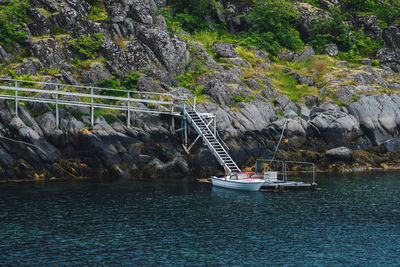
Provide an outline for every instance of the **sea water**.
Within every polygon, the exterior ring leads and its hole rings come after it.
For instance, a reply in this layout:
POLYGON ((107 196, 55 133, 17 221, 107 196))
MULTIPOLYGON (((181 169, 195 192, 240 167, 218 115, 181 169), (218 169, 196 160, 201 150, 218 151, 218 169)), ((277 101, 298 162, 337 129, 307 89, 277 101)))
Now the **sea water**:
POLYGON ((381 173, 332 176, 319 178, 320 191, 304 191, 281 193, 241 192, 217 188, 184 180, 142 181, 89 181, 0 184, 0 264, 9 266, 122 265, 150 266, 159 265, 214 265, 221 266, 244 265, 256 266, 275 265, 303 266, 340 265, 400 265, 400 173, 381 173))

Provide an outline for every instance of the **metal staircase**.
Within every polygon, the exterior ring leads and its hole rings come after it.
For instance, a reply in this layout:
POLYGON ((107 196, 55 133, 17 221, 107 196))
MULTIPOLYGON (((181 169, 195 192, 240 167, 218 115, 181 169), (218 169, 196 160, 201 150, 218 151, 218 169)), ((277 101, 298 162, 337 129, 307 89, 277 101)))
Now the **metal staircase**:
POLYGON ((228 153, 226 148, 222 145, 222 141, 217 138, 211 130, 206 122, 202 117, 200 113, 193 109, 189 110, 184 109, 184 114, 188 121, 199 135, 210 150, 217 159, 220 164, 225 168, 226 172, 230 174, 234 173, 241 172, 240 168, 237 165, 233 160, 228 153))

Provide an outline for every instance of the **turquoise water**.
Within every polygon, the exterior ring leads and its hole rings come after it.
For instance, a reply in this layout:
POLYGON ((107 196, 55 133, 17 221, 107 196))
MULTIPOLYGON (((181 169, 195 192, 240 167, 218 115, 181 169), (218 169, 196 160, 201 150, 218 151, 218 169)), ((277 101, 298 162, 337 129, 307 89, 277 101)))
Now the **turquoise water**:
POLYGON ((132 181, 126 182, 58 182, 14 184, 0 184, 0 265, 24 266, 107 265, 224 265, 294 265, 298 266, 343 265, 400 265, 400 173, 374 173, 350 176, 328 177, 319 180, 323 190, 315 192, 308 191, 284 193, 239 192, 212 188, 208 185, 179 181, 149 182, 132 181))

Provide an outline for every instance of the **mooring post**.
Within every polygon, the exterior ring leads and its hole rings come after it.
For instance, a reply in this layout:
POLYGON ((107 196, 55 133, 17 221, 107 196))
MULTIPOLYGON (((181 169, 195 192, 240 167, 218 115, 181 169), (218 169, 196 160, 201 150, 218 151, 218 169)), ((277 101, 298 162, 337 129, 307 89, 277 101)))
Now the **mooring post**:
POLYGON ((56 86, 56 127, 58 130, 59 126, 59 112, 58 97, 58 83, 56 86))
POLYGON ((15 84, 15 116, 18 117, 18 81, 16 81, 15 84))
POLYGON ((127 126, 129 129, 130 125, 130 93, 128 90, 128 94, 127 107, 127 126))
POLYGON ((94 104, 93 100, 94 102, 93 97, 93 89, 94 88, 90 87, 91 91, 91 126, 95 125, 94 124, 94 104))

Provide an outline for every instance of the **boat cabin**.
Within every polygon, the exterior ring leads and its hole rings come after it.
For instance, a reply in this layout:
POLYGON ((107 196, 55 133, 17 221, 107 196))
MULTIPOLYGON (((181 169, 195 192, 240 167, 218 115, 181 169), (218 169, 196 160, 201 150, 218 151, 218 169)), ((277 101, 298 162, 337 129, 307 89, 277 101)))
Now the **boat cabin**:
POLYGON ((254 172, 239 172, 241 173, 236 173, 231 175, 229 178, 231 180, 245 180, 254 179, 258 179, 257 174, 254 172))

